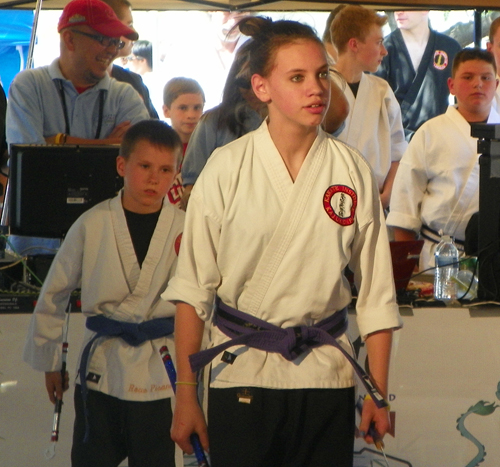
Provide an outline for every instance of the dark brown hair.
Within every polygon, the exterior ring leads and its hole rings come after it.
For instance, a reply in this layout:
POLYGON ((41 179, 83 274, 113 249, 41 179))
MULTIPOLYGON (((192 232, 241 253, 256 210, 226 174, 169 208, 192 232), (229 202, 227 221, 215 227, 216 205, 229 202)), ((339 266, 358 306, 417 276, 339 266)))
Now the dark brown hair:
POLYGON ((496 75, 497 70, 495 61, 494 57, 492 53, 483 49, 477 48, 465 48, 458 53, 455 57, 453 61, 452 68, 452 78, 454 78, 460 64, 468 61, 475 60, 480 60, 492 65, 496 75))
POLYGON ((129 128, 123 137, 120 149, 120 154, 124 159, 128 160, 136 145, 140 141, 145 141, 159 148, 171 150, 177 153, 177 165, 179 165, 181 158, 183 145, 180 138, 175 130, 166 123, 155 119, 139 121, 129 128))
POLYGON ((250 46, 250 54, 249 65, 250 77, 254 74, 258 74, 264 77, 268 77, 274 66, 275 57, 279 48, 285 45, 301 40, 310 40, 318 44, 324 49, 324 45, 315 32, 310 26, 295 21, 285 20, 273 21, 269 18, 256 16, 242 19, 239 24, 239 28, 242 34, 252 37, 253 40, 250 46))

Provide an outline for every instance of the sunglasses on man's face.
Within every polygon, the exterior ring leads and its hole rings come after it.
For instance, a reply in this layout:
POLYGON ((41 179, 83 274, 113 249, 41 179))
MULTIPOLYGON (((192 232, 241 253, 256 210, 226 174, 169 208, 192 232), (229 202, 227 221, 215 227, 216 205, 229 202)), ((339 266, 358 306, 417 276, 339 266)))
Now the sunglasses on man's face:
POLYGON ((94 34, 90 34, 82 31, 77 30, 73 30, 73 32, 83 36, 88 37, 100 43, 103 47, 107 48, 111 46, 115 47, 119 50, 125 46, 125 42, 121 41, 120 38, 112 38, 107 36, 94 34))

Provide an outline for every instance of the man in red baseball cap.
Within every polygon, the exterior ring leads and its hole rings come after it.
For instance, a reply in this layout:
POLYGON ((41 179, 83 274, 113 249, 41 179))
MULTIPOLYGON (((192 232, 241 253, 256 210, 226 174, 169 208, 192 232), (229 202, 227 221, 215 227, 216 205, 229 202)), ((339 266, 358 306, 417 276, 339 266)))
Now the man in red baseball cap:
POLYGON ((66 5, 60 18, 58 25, 58 33, 68 27, 72 27, 82 25, 86 25, 102 35, 113 38, 122 36, 134 41, 138 39, 138 33, 133 29, 123 24, 109 5, 99 0, 74 0, 66 5))
POLYGON ((57 28, 60 34, 60 57, 48 66, 24 71, 18 74, 11 85, 9 92, 7 139, 9 144, 31 143, 36 144, 52 143, 91 144, 119 144, 124 133, 132 124, 150 117, 142 100, 130 85, 110 79, 107 70, 124 44, 120 38, 125 37, 131 40, 139 38, 137 32, 120 21, 110 6, 99 0, 72 0, 64 9, 57 28))
MULTIPOLYGON (((123 45, 121 37, 137 39, 137 32, 120 21, 109 6, 100 0, 73 0, 64 8, 58 27, 60 35, 60 56, 49 65, 20 72, 10 85, 6 125, 7 143, 15 144, 119 144, 128 127, 142 120, 149 119, 149 115, 142 99, 134 88, 128 84, 111 79, 107 71, 123 45)), ((10 236, 11 243, 20 254, 27 250, 32 254, 42 254, 58 248, 60 240, 10 236)))

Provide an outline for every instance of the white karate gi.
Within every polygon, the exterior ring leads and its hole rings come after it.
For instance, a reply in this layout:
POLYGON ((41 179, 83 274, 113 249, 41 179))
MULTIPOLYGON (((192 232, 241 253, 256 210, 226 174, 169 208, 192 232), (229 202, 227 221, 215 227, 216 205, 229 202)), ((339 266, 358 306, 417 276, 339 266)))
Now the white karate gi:
MULTIPOLYGON (((65 309, 70 293, 75 289, 81 287, 82 312, 90 316, 101 314, 116 320, 137 323, 156 318, 174 316, 175 306, 160 299, 160 295, 175 270, 177 259, 176 249, 183 229, 184 213, 165 200, 145 259, 140 269, 127 225, 120 194, 115 198, 100 203, 82 215, 71 228, 54 260, 43 287, 32 318, 24 353, 24 360, 39 371, 54 371, 61 368, 61 340, 65 309)), ((99 376, 98 382, 88 381, 88 388, 125 400, 136 401, 148 401, 171 397, 173 392, 158 350, 165 344, 173 351, 173 339, 162 338, 146 342, 137 347, 131 347, 118 337, 104 337, 97 340, 95 350, 90 359, 88 370, 99 376)), ((96 334, 86 329, 83 346, 96 334)))
MULTIPOLYGON (((401 326, 395 298, 388 241, 377 188, 369 166, 359 154, 320 130, 294 183, 263 122, 258 129, 214 152, 194 187, 188 212, 177 272, 162 297, 167 300, 179 300, 194 306, 201 319, 210 321, 215 294, 228 305, 279 326, 312 325, 351 303, 350 287, 343 273, 348 263, 354 271, 359 290, 356 315, 362 336, 378 330, 401 326)), ((352 368, 340 351, 331 346, 323 346, 307 352, 291 363, 280 355, 240 346, 229 349, 238 356, 232 365, 223 363, 218 356, 212 363, 212 387, 254 386, 268 388, 346 388, 354 385, 352 368)), ((212 342, 215 346, 229 339, 215 327, 212 331, 212 342)), ((339 340, 348 348, 348 338, 344 335, 339 340)))
MULTIPOLYGON (((445 114, 436 117, 423 124, 414 135, 400 163, 394 184, 390 203, 391 209, 387 219, 389 225, 419 232, 423 224, 438 232, 441 230, 459 240, 465 240, 465 229, 472 214, 479 210, 479 169, 477 147, 477 139, 470 136, 471 131, 470 124, 465 120, 454 106, 449 106, 445 114)), ((434 267, 434 252, 436 244, 426 239, 420 258, 420 270, 434 267)), ((492 108, 487 123, 500 123, 500 115, 492 108)))
MULTIPOLYGON (((345 122, 345 127, 338 137, 342 141, 358 149, 370 164, 377 180, 379 192, 381 191, 392 163, 400 160, 407 146, 401 116, 400 106, 392 90, 386 81, 376 76, 363 73, 356 98, 349 86, 345 86, 344 92, 349 103, 350 109, 349 114, 345 122)), ((342 87, 341 78, 333 72, 332 77, 336 80, 337 84, 342 87)))

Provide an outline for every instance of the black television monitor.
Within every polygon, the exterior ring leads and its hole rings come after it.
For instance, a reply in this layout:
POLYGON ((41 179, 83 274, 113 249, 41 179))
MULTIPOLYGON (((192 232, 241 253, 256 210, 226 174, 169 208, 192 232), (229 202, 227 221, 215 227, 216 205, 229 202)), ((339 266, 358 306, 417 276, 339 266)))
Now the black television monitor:
POLYGON ((57 238, 64 238, 69 228, 82 213, 103 200, 113 197, 124 184, 116 169, 116 158, 119 153, 119 145, 10 145, 10 158, 8 198, 10 233, 15 235, 57 238))
POLYGON ((478 299, 486 301, 500 301, 500 124, 471 124, 471 135, 478 138, 478 147, 480 171, 479 190, 478 254, 478 299))

